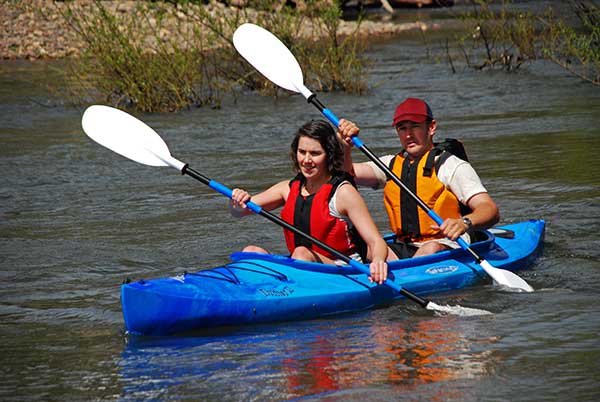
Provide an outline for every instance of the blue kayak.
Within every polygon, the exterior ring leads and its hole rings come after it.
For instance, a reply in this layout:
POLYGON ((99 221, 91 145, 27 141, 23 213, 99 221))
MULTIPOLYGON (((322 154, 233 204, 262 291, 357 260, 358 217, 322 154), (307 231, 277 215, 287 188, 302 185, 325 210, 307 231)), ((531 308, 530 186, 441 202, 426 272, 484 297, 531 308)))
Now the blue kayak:
MULTIPOLYGON (((333 265, 303 262, 285 256, 238 252, 231 255, 231 262, 226 265, 171 277, 133 282, 122 285, 121 292, 122 311, 128 333, 142 335, 162 335, 209 327, 251 324, 268 322, 307 319, 374 308, 405 298, 387 286, 370 283, 366 275, 347 265, 333 265)), ((482 280, 491 281, 467 251, 455 249, 428 256, 397 261, 389 264, 392 280, 412 293, 423 295, 463 288, 482 280)), ((478 233, 478 241, 472 244, 473 249, 496 268, 514 271, 524 269, 531 265, 542 251, 545 224, 544 220, 529 220, 478 233)))

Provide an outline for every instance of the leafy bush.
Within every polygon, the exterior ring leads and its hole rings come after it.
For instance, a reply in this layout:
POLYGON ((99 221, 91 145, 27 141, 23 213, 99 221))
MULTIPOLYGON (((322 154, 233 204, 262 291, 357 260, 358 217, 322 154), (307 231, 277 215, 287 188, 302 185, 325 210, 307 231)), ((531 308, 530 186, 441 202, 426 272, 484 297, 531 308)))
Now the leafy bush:
MULTIPOLYGON (((458 37, 456 42, 467 66, 476 69, 495 68, 499 67, 508 71, 517 69, 526 62, 540 58, 548 58, 582 79, 596 85, 600 85, 600 9, 592 1, 580 0, 569 0, 568 8, 571 12, 556 13, 551 3, 541 16, 528 12, 519 12, 512 8, 510 0, 504 0, 499 7, 490 0, 474 0, 473 11, 465 13, 461 16, 465 25, 467 33, 458 37)), ((454 71, 454 62, 447 45, 447 57, 454 71)), ((553 5, 564 8, 563 4, 557 3, 553 5)))
POLYGON ((600 8, 590 1, 570 1, 571 6, 580 24, 576 27, 570 26, 562 19, 556 18, 551 14, 547 19, 548 40, 542 45, 542 54, 568 71, 593 84, 600 85, 600 8))
POLYGON ((101 1, 95 0, 89 8, 82 8, 68 2, 63 15, 87 45, 81 57, 72 64, 66 79, 67 90, 81 102, 100 99, 116 106, 135 108, 142 111, 172 111, 195 106, 209 105, 219 107, 224 94, 234 92, 242 88, 260 91, 267 94, 277 94, 278 90, 251 67, 239 56, 232 43, 233 31, 244 22, 253 22, 269 30, 281 39, 298 58, 307 78, 307 84, 320 91, 338 90, 360 92, 365 88, 364 59, 360 56, 362 48, 357 31, 343 39, 339 33, 340 10, 337 2, 306 1, 306 7, 301 11, 294 8, 282 6, 274 10, 272 1, 262 0, 247 1, 248 7, 240 8, 228 7, 219 3, 212 3, 208 6, 191 1, 163 2, 138 2, 133 10, 108 9, 101 1))
POLYGON ((501 68, 507 71, 518 69, 525 62, 536 58, 534 44, 537 33, 534 21, 530 13, 514 13, 508 8, 509 1, 503 1, 502 6, 498 11, 491 0, 475 0, 472 11, 462 14, 461 18, 466 28, 466 34, 459 36, 457 43, 468 67, 476 69, 495 68, 501 68))

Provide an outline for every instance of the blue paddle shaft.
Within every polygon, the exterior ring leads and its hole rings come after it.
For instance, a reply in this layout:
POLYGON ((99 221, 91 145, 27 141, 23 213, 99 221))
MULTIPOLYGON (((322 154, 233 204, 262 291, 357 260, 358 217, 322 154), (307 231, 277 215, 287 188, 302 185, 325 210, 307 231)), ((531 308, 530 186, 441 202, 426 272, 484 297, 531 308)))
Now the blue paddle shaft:
MULTIPOLYGON (((324 116, 336 127, 339 127, 339 120, 337 116, 330 110, 324 107, 321 111, 324 116)), ((352 141, 357 148, 362 148, 364 144, 361 139, 357 136, 353 136, 352 141)))
POLYGON ((220 183, 213 180, 209 180, 208 186, 220 193, 231 199, 232 197, 232 190, 220 183))
POLYGON ((340 126, 339 125, 339 120, 335 114, 328 109, 326 108, 325 108, 320 112, 336 127, 340 126))
POLYGON ((443 224, 443 220, 434 210, 430 209, 426 211, 429 217, 439 226, 443 224))
MULTIPOLYGON (((337 116, 330 110, 324 107, 321 111, 324 116, 336 127, 339 127, 339 120, 337 116)), ((352 141, 356 147, 361 148, 364 144, 361 139, 357 136, 353 136, 352 141)))
MULTIPOLYGON (((224 185, 214 180, 209 180, 208 186, 220 193, 231 199, 232 197, 232 190, 224 185)), ((247 201, 246 205, 248 209, 257 214, 261 213, 262 209, 259 205, 252 202, 253 201, 247 201)))

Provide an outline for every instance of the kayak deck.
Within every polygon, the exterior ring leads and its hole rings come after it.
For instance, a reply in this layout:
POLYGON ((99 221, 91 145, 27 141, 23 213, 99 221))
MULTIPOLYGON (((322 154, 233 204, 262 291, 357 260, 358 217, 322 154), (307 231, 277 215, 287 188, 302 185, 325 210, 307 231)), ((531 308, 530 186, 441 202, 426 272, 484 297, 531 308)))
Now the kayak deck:
MULTIPOLYGON (((160 335, 206 327, 247 324, 276 321, 307 319, 368 309, 391 303, 403 297, 388 287, 371 283, 366 275, 352 267, 305 262, 277 255, 238 252, 231 255, 231 262, 222 266, 168 278, 163 278, 124 284, 121 289, 121 301, 126 327, 130 334, 160 335)), ((423 295, 463 288, 481 280, 489 280, 481 267, 475 263, 469 253, 461 249, 454 249, 427 256, 396 261, 389 263, 390 276, 395 283, 418 295, 423 295)), ((542 249, 545 223, 541 220, 531 220, 498 228, 513 236, 501 237, 482 231, 482 240, 473 244, 472 248, 495 267, 512 271, 526 268, 536 259, 542 249)))

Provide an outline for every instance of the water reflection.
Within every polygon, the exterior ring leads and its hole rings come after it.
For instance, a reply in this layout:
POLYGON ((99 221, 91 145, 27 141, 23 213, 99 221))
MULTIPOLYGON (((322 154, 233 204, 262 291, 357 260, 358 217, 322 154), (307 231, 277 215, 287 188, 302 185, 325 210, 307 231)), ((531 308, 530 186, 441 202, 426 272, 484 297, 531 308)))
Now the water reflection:
MULTIPOLYGON (((182 391, 179 387, 192 388, 205 398, 226 391, 228 400, 277 400, 329 394, 351 389, 376 387, 382 384, 391 384, 396 391, 414 391, 429 384, 444 383, 444 387, 434 387, 436 398, 445 399, 444 395, 455 397, 462 391, 451 386, 449 381, 464 378, 475 379, 487 374, 491 357, 487 347, 472 351, 474 327, 479 325, 481 318, 439 317, 411 317, 398 321, 388 321, 382 313, 375 311, 367 320, 345 319, 290 324, 285 326, 268 325, 225 332, 196 334, 192 336, 151 338, 133 337, 122 354, 121 367, 124 399, 153 398, 166 393, 173 395, 182 391), (237 387, 233 384, 262 384, 258 387, 237 387)), ((479 342, 487 343, 494 342, 492 337, 479 342)))
MULTIPOLYGON (((282 370, 285 374, 288 395, 297 397, 307 395, 317 394, 333 390, 337 390, 341 388, 337 367, 334 356, 336 348, 334 344, 325 337, 318 335, 315 340, 307 345, 307 353, 304 359, 289 357, 285 358, 282 363, 282 370)), ((294 350, 288 350, 289 354, 294 355, 294 350)))

